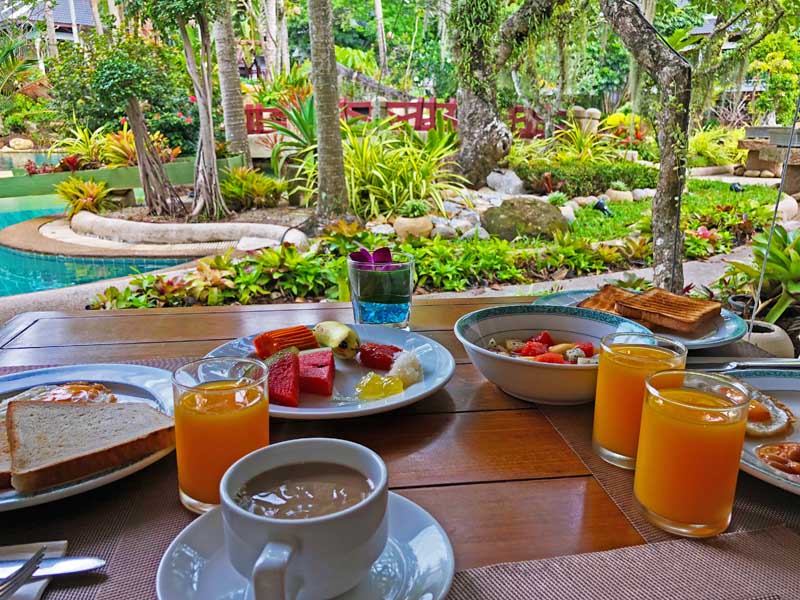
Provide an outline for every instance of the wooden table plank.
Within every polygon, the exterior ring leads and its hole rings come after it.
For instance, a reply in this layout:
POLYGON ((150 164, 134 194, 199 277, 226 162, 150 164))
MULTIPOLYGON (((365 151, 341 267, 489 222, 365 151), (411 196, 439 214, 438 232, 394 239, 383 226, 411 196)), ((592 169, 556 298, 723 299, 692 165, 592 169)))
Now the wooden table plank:
POLYGON ((548 557, 606 550, 643 543, 643 540, 595 480, 589 476, 563 479, 464 485, 442 487, 395 490, 429 511, 448 533, 455 552, 457 569, 461 570, 504 562, 530 560, 548 557))
POLYGON ((367 418, 323 421, 273 421, 270 426, 272 442, 308 437, 336 437, 358 442, 376 451, 388 464, 390 485, 400 487, 442 485, 477 482, 502 481, 585 475, 590 472, 538 410, 510 410, 451 414, 400 415, 389 413, 367 418))

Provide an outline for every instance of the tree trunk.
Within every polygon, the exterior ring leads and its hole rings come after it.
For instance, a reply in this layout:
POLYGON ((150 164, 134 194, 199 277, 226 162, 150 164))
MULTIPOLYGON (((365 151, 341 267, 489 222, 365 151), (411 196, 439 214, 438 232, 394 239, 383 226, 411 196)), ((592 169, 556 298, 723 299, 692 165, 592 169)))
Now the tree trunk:
POLYGON ((215 220, 230 214, 220 192, 218 170, 216 162, 214 127, 213 123, 211 43, 208 20, 204 17, 197 19, 197 25, 200 35, 200 59, 198 64, 187 28, 187 23, 182 19, 177 22, 182 40, 187 67, 197 99, 200 124, 200 136, 197 149, 194 182, 194 203, 190 217, 195 218, 201 215, 215 220))
MULTIPOLYGON (((637 60, 631 55, 629 69, 629 86, 632 111, 635 114, 639 114, 641 101, 642 75, 637 60)), ((657 4, 657 0, 641 0, 640 5, 643 13, 648 22, 652 23, 654 21, 657 4)))
POLYGON ((331 0, 308 0, 308 6, 311 46, 312 80, 317 118, 318 158, 318 196, 316 208, 316 215, 319 226, 327 223, 337 216, 345 215, 348 210, 347 188, 344 171, 340 123, 338 84, 333 32, 331 0))
POLYGON ((100 13, 99 6, 99 0, 90 0, 91 8, 96 30, 99 34, 104 35, 104 29, 100 13))
MULTIPOLYGON (((568 72, 567 41, 563 33, 557 36, 556 40, 558 60, 558 82, 553 110, 551 112, 553 116, 557 115, 563 104, 564 100, 564 96, 567 84, 568 72)), ((553 119, 551 119, 551 127, 554 127, 553 119)))
POLYGON ((440 41, 440 62, 444 62, 449 54, 450 48, 450 43, 448 26, 448 22, 450 14, 450 0, 439 0, 438 5, 438 37, 440 41))
POLYGON ((236 54, 236 42, 228 2, 223 2, 214 26, 219 82, 224 119, 225 132, 228 148, 231 153, 244 155, 247 166, 252 166, 250 153, 243 98, 236 54))
POLYGON ((44 4, 44 14, 46 25, 46 33, 48 49, 48 55, 52 58, 58 58, 58 50, 56 33, 53 12, 53 6, 51 0, 46 0, 44 4))
POLYGON ((338 75, 343 79, 348 81, 374 93, 392 100, 409 101, 413 100, 414 96, 404 91, 386 85, 364 74, 337 63, 336 67, 338 75))
POLYGON ((268 72, 265 77, 270 81, 279 70, 278 59, 278 41, 277 18, 277 0, 263 0, 263 8, 266 37, 265 44, 265 54, 266 68, 268 72))
POLYGON ((278 0, 277 9, 277 19, 279 55, 280 70, 285 73, 289 73, 291 69, 291 59, 289 45, 288 28, 286 18, 286 8, 284 0, 278 0))
POLYGON ((74 43, 79 44, 81 43, 77 21, 75 5, 74 0, 68 0, 68 5, 70 14, 72 31, 72 35, 74 43))
POLYGON ((661 155, 659 179, 652 212, 654 284, 679 293, 683 287, 682 240, 679 224, 680 220, 681 196, 685 182, 692 72, 690 65, 675 51, 665 43, 635 4, 628 0, 601 0, 601 7, 606 19, 640 65, 657 82, 661 97, 661 105, 657 118, 657 137, 661 155))
POLYGON ((109 13, 111 14, 114 19, 116 26, 119 27, 121 26, 121 12, 118 8, 116 4, 115 0, 107 0, 107 4, 109 13))
POLYGON ((388 74, 387 50, 387 46, 385 29, 383 13, 382 0, 374 0, 374 8, 377 33, 377 40, 379 60, 379 65, 382 78, 388 74))
POLYGON ((151 141, 146 124, 138 99, 130 97, 126 105, 126 115, 133 134, 136 151, 138 167, 146 204, 150 214, 159 215, 184 215, 185 211, 182 202, 170 182, 160 158, 151 141))

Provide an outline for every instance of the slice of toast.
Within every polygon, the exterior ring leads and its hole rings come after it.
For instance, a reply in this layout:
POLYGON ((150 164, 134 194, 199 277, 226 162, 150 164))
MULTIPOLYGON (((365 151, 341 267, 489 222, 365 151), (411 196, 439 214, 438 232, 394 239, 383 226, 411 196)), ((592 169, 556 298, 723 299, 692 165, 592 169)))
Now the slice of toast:
POLYGON ((671 293, 661 288, 654 288, 643 293, 616 301, 616 310, 622 316, 636 320, 645 321, 672 331, 689 334, 696 332, 705 324, 712 319, 720 315, 722 306, 717 302, 688 297, 671 293))
POLYGON ((8 488, 11 484, 11 458, 9 445, 6 431, 5 420, 0 417, 0 489, 8 488))
POLYGON ((583 300, 577 304, 578 307, 600 311, 615 314, 619 314, 616 310, 616 305, 617 301, 627 299, 636 295, 632 292, 615 286, 610 284, 606 284, 601 288, 599 292, 590 297, 583 300))
POLYGON ((11 484, 20 492, 29 493, 82 478, 106 470, 139 460, 155 452, 174 446, 174 420, 146 403, 57 403, 30 401, 14 401, 9 404, 6 420, 11 456, 11 484))

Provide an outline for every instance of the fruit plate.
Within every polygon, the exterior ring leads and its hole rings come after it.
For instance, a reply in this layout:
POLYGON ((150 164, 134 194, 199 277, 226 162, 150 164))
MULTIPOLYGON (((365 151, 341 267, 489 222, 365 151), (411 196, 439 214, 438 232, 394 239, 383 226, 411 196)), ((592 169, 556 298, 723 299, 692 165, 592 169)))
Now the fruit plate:
MULTIPOLYGON (((712 326, 697 334, 691 334, 683 335, 672 332, 655 332, 661 335, 673 339, 683 344, 688 351, 721 346, 734 342, 742 338, 747 330, 746 322, 739 316, 726 309, 722 309, 721 315, 714 320, 712 326)), ((592 290, 575 290, 560 292, 541 297, 534 301, 533 305, 568 306, 575 306, 580 302, 597 293, 597 289, 592 290)))
MULTIPOLYGON (((766 438, 760 438, 746 437, 742 454, 741 469, 749 474, 775 486, 800 496, 800 476, 793 478, 779 470, 769 466, 759 459, 755 453, 756 448, 764 444, 789 441, 800 442, 800 433, 797 422, 794 427, 788 434, 766 438)), ((800 371, 790 370, 748 370, 736 371, 733 375, 754 387, 773 397, 787 406, 796 417, 800 417, 800 371)))
MULTIPOLYGON (((289 407, 274 404, 270 406, 270 416, 291 419, 331 419, 357 417, 389 411, 414 403, 433 394, 443 387, 453 375, 455 363, 449 351, 440 344, 420 334, 378 325, 350 325, 364 342, 395 345, 405 350, 415 350, 423 367, 423 380, 412 385, 399 394, 378 400, 362 401, 355 396, 355 386, 362 377, 370 371, 355 360, 335 359, 336 369, 333 396, 327 397, 305 393, 301 394, 299 408, 289 407)), ((253 340, 258 333, 231 341, 212 350, 206 357, 236 356, 257 358, 253 348, 253 340)))
MULTIPOLYGON (((171 381, 172 374, 166 370, 137 365, 111 364, 94 364, 59 367, 20 372, 0 377, 0 404, 5 399, 35 386, 79 381, 101 383, 108 387, 116 396, 118 402, 145 402, 170 416, 173 412, 171 381)), ((91 490, 121 479, 145 468, 172 452, 172 447, 152 454, 138 461, 76 481, 31 494, 23 494, 11 489, 0 489, 0 512, 19 509, 51 502, 91 490)), ((5 418, 5 406, 0 413, 0 418, 5 418)))

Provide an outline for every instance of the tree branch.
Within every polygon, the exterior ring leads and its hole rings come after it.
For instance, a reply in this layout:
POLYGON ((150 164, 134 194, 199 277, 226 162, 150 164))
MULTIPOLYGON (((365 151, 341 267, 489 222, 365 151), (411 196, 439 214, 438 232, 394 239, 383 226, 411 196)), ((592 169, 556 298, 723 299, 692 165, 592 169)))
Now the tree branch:
POLYGON ((541 21, 549 17, 556 5, 564 0, 525 0, 522 6, 501 25, 498 35, 498 46, 496 54, 496 65, 498 69, 503 67, 512 54, 517 45, 525 40, 541 21))
POLYGON ((386 85, 364 74, 349 68, 337 62, 336 67, 338 76, 342 78, 357 84, 362 87, 390 99, 408 101, 412 100, 415 98, 406 92, 386 85))

